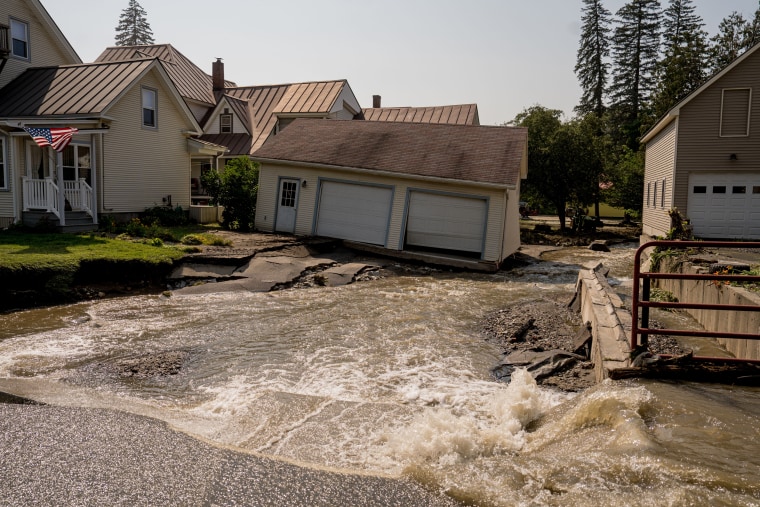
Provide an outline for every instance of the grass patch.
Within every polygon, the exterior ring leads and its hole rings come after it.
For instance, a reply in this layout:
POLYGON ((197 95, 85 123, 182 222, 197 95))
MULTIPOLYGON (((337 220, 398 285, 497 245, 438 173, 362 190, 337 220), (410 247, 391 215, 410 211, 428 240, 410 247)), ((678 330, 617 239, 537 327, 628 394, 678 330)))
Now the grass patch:
POLYGON ((197 245, 220 246, 231 246, 232 242, 228 239, 216 235, 203 233, 191 233, 183 236, 180 240, 181 243, 185 245, 197 245))
POLYGON ((7 271, 15 271, 23 268, 32 269, 50 268, 65 269, 76 269, 82 261, 103 260, 119 261, 134 260, 152 264, 171 263, 185 255, 181 249, 170 246, 162 246, 157 243, 149 244, 108 238, 96 235, 68 234, 39 234, 10 231, 0 232, 0 269, 7 271))

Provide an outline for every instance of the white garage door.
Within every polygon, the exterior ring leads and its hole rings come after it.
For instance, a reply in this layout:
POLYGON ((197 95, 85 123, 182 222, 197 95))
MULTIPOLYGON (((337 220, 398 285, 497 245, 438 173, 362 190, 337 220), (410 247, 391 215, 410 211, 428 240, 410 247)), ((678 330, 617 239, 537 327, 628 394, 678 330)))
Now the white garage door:
POLYGON ((388 231, 392 201, 393 192, 391 188, 339 182, 324 181, 321 185, 318 208, 316 234, 322 236, 380 245, 385 245, 388 231))
POLYGON ((701 238, 728 239, 760 239, 760 174, 738 173, 695 173, 690 175, 687 214, 692 221, 695 236, 701 238))
POLYGON ((445 195, 414 191, 410 195, 406 235, 406 245, 469 252, 482 252, 486 225, 487 203, 486 199, 445 195))

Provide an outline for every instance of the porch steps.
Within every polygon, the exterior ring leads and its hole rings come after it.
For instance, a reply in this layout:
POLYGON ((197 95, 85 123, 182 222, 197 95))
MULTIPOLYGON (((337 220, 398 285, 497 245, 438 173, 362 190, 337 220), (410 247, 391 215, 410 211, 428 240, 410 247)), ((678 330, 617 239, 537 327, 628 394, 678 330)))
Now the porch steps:
POLYGON ((54 228, 59 232, 72 233, 91 232, 98 230, 98 224, 93 223, 92 218, 85 211, 67 211, 65 215, 66 223, 64 226, 60 226, 59 220, 54 214, 43 211, 23 211, 22 224, 29 227, 36 227, 47 221, 53 229, 54 228))

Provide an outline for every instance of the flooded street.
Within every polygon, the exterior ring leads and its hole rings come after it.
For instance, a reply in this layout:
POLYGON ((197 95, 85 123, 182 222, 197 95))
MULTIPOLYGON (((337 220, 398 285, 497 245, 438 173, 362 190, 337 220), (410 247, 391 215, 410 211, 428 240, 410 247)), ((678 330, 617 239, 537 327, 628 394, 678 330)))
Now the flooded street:
POLYGON ((539 387, 528 374, 515 374, 510 385, 496 382, 489 371, 501 358, 501 349, 483 339, 480 326, 487 314, 511 304, 541 300, 570 301, 580 264, 601 259, 611 270, 611 282, 624 292, 629 288, 634 245, 624 245, 604 254, 577 247, 543 254, 544 262, 494 274, 436 272, 393 277, 334 288, 316 288, 275 292, 131 297, 0 315, 0 391, 27 396, 55 406, 119 410, 164 421, 181 432, 219 446, 319 469, 365 474, 368 481, 377 477, 407 478, 459 501, 480 505, 760 505, 760 389, 703 384, 642 381, 608 382, 574 395, 539 387), (181 363, 175 375, 151 375, 133 366, 136 356, 181 363))

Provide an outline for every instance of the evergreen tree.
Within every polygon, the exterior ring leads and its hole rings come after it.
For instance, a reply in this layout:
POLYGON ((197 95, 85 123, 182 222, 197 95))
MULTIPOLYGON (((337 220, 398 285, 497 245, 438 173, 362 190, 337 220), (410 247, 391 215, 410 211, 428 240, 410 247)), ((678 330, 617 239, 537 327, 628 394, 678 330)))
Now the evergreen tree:
POLYGON ((743 45, 745 50, 749 49, 759 42, 760 42, 760 5, 751 20, 747 21, 743 38, 743 45))
POLYGON ((585 5, 582 10, 582 27, 580 45, 577 54, 577 62, 574 70, 578 78, 583 91, 580 103, 575 109, 578 113, 582 115, 592 112, 601 118, 604 111, 604 100, 608 78, 608 64, 606 60, 609 55, 610 12, 604 8, 600 0, 584 0, 585 5))
POLYGON ((146 18, 146 12, 136 0, 130 0, 128 7, 122 11, 116 31, 115 42, 117 46, 149 45, 154 43, 153 34, 149 24, 146 18))
POLYGON ((671 0, 663 15, 664 56, 659 65, 658 72, 658 87, 653 103, 654 118, 659 118, 681 99, 697 88, 704 82, 706 75, 705 62, 708 56, 707 33, 702 29, 704 23, 701 17, 696 14, 692 0, 671 0))
POLYGON ((638 149, 638 141, 642 130, 650 120, 648 107, 656 82, 656 71, 659 58, 660 42, 659 24, 661 13, 659 0, 631 0, 618 10, 612 43, 612 50, 614 70, 610 92, 612 104, 612 116, 616 126, 618 141, 635 151, 638 149))
POLYGON ((713 71, 718 71, 730 63, 744 51, 745 47, 745 41, 748 29, 748 24, 743 15, 735 11, 722 20, 718 28, 719 32, 711 40, 713 44, 711 51, 711 57, 713 64, 713 71))

